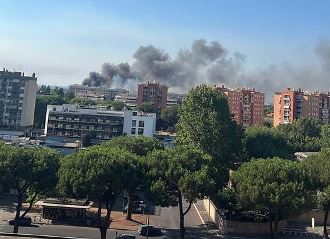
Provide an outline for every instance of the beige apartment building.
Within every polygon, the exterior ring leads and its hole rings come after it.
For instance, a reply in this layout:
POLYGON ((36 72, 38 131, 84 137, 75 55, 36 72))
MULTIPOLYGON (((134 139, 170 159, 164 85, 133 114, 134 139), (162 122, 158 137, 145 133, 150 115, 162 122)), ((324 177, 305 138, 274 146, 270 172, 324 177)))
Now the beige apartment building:
POLYGON ((0 73, 0 128, 20 129, 33 126, 36 97, 37 87, 37 79, 34 72, 32 76, 26 76, 21 72, 12 72, 4 69, 0 73))
POLYGON ((239 124, 246 127, 253 125, 264 125, 264 93, 256 91, 255 89, 230 89, 222 85, 215 88, 227 96, 230 111, 233 116, 233 119, 239 124))
POLYGON ((289 88, 280 92, 275 92, 274 99, 274 127, 275 127, 281 124, 290 124, 295 120, 301 118, 311 118, 316 120, 320 120, 322 123, 327 124, 329 123, 329 109, 330 92, 328 93, 314 92, 304 91, 300 89, 297 90, 289 88))

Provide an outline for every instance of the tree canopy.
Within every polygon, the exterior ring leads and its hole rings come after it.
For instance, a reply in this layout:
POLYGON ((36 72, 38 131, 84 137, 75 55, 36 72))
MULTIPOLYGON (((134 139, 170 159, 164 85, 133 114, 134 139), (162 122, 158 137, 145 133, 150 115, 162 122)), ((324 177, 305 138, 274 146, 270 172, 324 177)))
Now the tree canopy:
POLYGON ((317 120, 305 118, 295 120, 292 124, 286 125, 281 125, 277 128, 282 131, 287 137, 288 143, 292 146, 295 151, 319 151, 321 147, 320 145, 321 123, 317 120))
POLYGON ((31 147, 17 147, 2 145, 0 147, 0 170, 3 180, 8 183, 10 182, 12 187, 17 190, 17 203, 15 219, 14 232, 18 232, 19 225, 16 223, 20 217, 24 217, 31 208, 37 196, 41 194, 47 195, 55 188, 57 181, 57 172, 59 165, 59 154, 50 149, 42 147, 33 148, 31 147), (31 197, 30 205, 25 212, 21 216, 21 209, 24 198, 29 193, 31 197))
POLYGON ((149 172, 152 181, 151 186, 151 192, 153 192, 155 203, 164 206, 179 206, 180 226, 180 238, 184 238, 185 231, 184 226, 184 217, 191 207, 191 206, 197 199, 201 199, 208 195, 212 192, 215 185, 213 180, 209 175, 208 164, 211 159, 211 157, 193 146, 177 146, 173 148, 162 150, 155 150, 148 156, 149 172), (183 200, 187 201, 189 205, 186 211, 183 210, 183 200))
POLYGON ((305 164, 310 171, 312 177, 315 181, 319 191, 317 195, 318 206, 324 211, 324 215, 323 232, 325 238, 328 238, 327 228, 328 214, 330 207, 330 152, 330 148, 322 150, 319 154, 310 156, 303 160, 303 164, 305 164))
MULTIPOLYGON (((239 168, 233 175, 233 185, 238 195, 238 199, 241 204, 252 209, 261 211, 267 213, 269 216, 269 220, 274 222, 275 239, 278 235, 278 221, 301 213, 311 206, 313 191, 313 182, 308 172, 302 163, 276 158, 271 159, 261 159, 255 160, 242 164, 239 168)), ((271 228, 271 232, 273 232, 272 227, 271 228)))
POLYGON ((192 89, 188 94, 179 111, 180 117, 177 126, 177 143, 182 145, 191 144, 201 149, 205 152, 212 156, 216 164, 221 165, 229 165, 241 160, 240 156, 242 151, 243 132, 241 128, 232 120, 228 104, 226 97, 215 89, 205 85, 201 85, 192 89))
POLYGON ((110 217, 112 209, 116 199, 120 193, 130 185, 139 171, 137 156, 123 149, 98 146, 94 146, 68 156, 62 160, 59 172, 59 180, 58 189, 63 195, 87 198, 98 201, 98 225, 102 239, 106 238, 106 232, 111 222, 110 217), (107 212, 102 218, 102 207, 104 205, 107 212))
POLYGON ((179 118, 179 109, 180 105, 174 105, 169 107, 168 107, 161 110, 160 121, 157 122, 157 126, 158 128, 160 123, 160 129, 174 131, 179 118))
POLYGON ((37 96, 36 100, 34 118, 34 126, 38 128, 43 128, 45 124, 46 114, 47 109, 47 105, 61 105, 68 102, 61 96, 56 94, 52 95, 40 96, 37 96))
POLYGON ((157 110, 153 104, 149 102, 145 102, 145 103, 140 104, 142 105, 137 106, 137 110, 148 113, 156 113, 157 111, 157 110))
POLYGON ((288 143, 286 136, 282 132, 275 128, 271 128, 258 126, 253 126, 246 129, 245 133, 246 135, 245 148, 249 159, 254 158, 261 158, 278 157, 285 158, 289 159, 293 157, 294 150, 288 143))
POLYGON ((112 147, 117 147, 126 150, 139 156, 145 156, 149 153, 156 149, 163 149, 164 145, 158 140, 152 137, 140 136, 131 137, 129 136, 120 136, 112 139, 104 143, 105 146, 112 147))

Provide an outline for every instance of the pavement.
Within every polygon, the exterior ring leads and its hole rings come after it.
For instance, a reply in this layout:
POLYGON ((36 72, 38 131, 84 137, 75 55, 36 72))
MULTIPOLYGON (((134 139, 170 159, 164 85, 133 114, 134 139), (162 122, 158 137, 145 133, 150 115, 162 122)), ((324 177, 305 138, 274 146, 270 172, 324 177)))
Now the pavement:
MULTIPOLYGON (((243 235, 220 235, 218 230, 215 224, 209 220, 209 216, 204 207, 202 201, 197 201, 191 208, 185 217, 186 238, 197 239, 212 239, 216 238, 231 239, 263 239, 270 238, 267 236, 252 236, 248 237, 243 235)), ((35 235, 49 235, 67 237, 72 237, 96 239, 100 238, 100 233, 97 228, 81 226, 57 225, 46 223, 37 224, 37 223, 30 227, 19 227, 19 233, 35 235)), ((150 223, 162 229, 164 235, 155 238, 179 238, 179 213, 177 207, 162 208, 158 207, 154 210, 158 212, 150 216, 150 223)), ((147 238, 137 234, 137 227, 146 222, 146 215, 141 215, 133 214, 134 221, 128 221, 124 219, 125 215, 118 211, 114 211, 112 214, 113 222, 107 234, 108 239, 114 238, 116 235, 125 234, 125 233, 136 235, 137 239, 147 238)), ((12 226, 8 225, 8 220, 14 217, 14 206, 10 201, 5 202, 0 196, 0 232, 12 232, 13 228, 12 226)), ((300 236, 282 236, 283 239, 296 239, 301 238, 300 236)), ((8 237, 0 236, 0 239, 5 238, 10 238, 14 239, 17 237, 8 237)), ((188 207, 188 203, 184 203, 184 209, 188 207)), ((33 236, 28 238, 34 239, 33 236)), ((303 237, 306 238, 314 238, 312 237, 303 237)))
MULTIPOLYGON (((76 237, 96 239, 99 238, 99 230, 96 228, 80 226, 56 225, 52 225, 41 223, 36 223, 29 227, 19 227, 19 233, 37 235, 50 235, 72 237, 76 237)), ((179 238, 179 213, 177 207, 161 208, 157 207, 155 215, 150 215, 150 223, 161 228, 164 233, 162 236, 153 238, 179 238)), ((146 238, 141 236, 137 235, 137 228, 140 224, 144 224, 146 220, 146 215, 138 215, 134 214, 133 216, 134 222, 130 221, 124 220, 125 215, 120 212, 115 212, 111 213, 114 220, 110 230, 108 230, 107 238, 112 238, 117 234, 118 235, 126 233, 134 234, 139 238, 146 238)), ((194 206, 185 217, 186 232, 187 238, 216 238, 211 235, 202 224, 203 224, 194 206)), ((13 228, 12 226, 8 225, 8 220, 14 217, 14 205, 9 202, 5 203, 0 197, 1 202, 0 204, 5 206, 0 206, 0 231, 5 232, 12 232, 13 228)), ((31 215, 33 219, 35 215, 33 212, 31 215)), ((186 208, 189 205, 185 204, 186 208)))

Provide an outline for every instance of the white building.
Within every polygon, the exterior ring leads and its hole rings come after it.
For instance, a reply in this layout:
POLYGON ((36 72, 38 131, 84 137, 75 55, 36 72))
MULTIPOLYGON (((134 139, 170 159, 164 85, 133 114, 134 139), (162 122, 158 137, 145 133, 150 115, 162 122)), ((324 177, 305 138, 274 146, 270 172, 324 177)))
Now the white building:
POLYGON ((24 76, 24 73, 18 72, 11 72, 5 69, 2 71, 0 71, 0 126, 7 128, 23 128, 28 127, 33 125, 34 119, 35 103, 36 99, 37 87, 37 79, 33 73, 32 77, 24 76))
POLYGON ((124 114, 124 128, 123 132, 130 136, 135 135, 141 135, 152 136, 155 134, 156 124, 156 113, 146 113, 135 111, 125 111, 124 114))
POLYGON ((92 107, 80 107, 76 105, 66 105, 48 105, 47 109, 45 125, 45 135, 57 135, 71 137, 80 137, 89 133, 95 135, 96 138, 104 140, 126 133, 128 135, 138 135, 153 136, 155 132, 156 120, 156 114, 150 114, 134 111, 112 111, 104 108, 92 107), (136 123, 136 127, 132 127, 134 119, 136 123), (132 134, 132 128, 135 128, 135 134, 132 134))

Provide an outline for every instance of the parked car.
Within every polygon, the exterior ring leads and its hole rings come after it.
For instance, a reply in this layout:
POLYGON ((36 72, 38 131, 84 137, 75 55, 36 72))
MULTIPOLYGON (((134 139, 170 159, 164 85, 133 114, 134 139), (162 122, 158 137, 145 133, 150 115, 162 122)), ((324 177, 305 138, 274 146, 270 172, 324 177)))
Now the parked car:
POLYGON ((114 239, 134 239, 137 238, 133 235, 129 234, 122 234, 113 238, 114 239))
POLYGON ((155 236, 160 235, 162 234, 161 229, 156 227, 152 225, 141 225, 140 227, 139 225, 138 232, 139 234, 145 236, 155 236))
MULTIPOLYGON (((31 226, 32 222, 32 219, 30 217, 26 216, 24 217, 19 219, 18 224, 20 226, 31 226)), ((9 225, 14 225, 15 219, 11 219, 10 221, 9 219, 9 225)))

